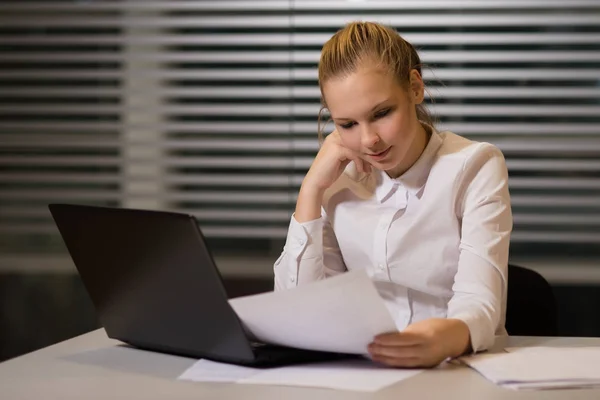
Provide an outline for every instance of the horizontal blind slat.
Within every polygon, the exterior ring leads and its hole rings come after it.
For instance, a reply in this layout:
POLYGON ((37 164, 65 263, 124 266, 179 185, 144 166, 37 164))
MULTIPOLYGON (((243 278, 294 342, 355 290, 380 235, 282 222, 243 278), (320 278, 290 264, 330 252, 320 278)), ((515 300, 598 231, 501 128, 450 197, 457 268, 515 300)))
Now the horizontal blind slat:
MULTIPOLYGON (((61 62, 95 62, 102 61, 123 62, 126 58, 132 61, 172 62, 189 63, 195 62, 210 63, 229 63, 233 64, 242 63, 246 64, 257 63, 261 64, 272 63, 306 63, 317 64, 320 56, 320 51, 292 51, 285 50, 223 51, 205 50, 201 52, 144 52, 128 56, 115 52, 50 52, 34 51, 4 55, 0 55, 0 60, 4 62, 40 62, 44 61, 61 62)), ((581 62, 596 62, 600 60, 600 54, 596 51, 578 51, 574 50, 566 51, 518 51, 500 50, 492 51, 474 50, 468 51, 456 50, 434 51, 429 50, 419 53, 424 64, 447 63, 481 63, 485 64, 534 62, 538 63, 581 62)))
MULTIPOLYGON (((0 5, 0 11, 70 11, 74 9, 89 11, 119 10, 146 11, 232 11, 238 12, 276 10, 287 12, 291 9, 296 10, 319 12, 321 10, 350 10, 354 9, 387 10, 398 8, 398 3, 394 0, 370 0, 368 4, 364 4, 360 1, 332 0, 325 2, 314 0, 296 0, 292 2, 277 0, 248 1, 244 0, 222 0, 218 2, 202 1, 184 1, 170 0, 165 2, 148 0, 127 2, 111 1, 99 2, 84 2, 76 4, 71 3, 32 1, 25 3, 12 4, 8 3, 0 5)), ((417 10, 430 9, 434 11, 456 9, 460 10, 510 9, 518 9, 522 8, 531 9, 539 8, 546 9, 566 9, 570 10, 582 7, 596 7, 598 3, 594 0, 571 0, 567 3, 561 0, 497 0, 493 2, 483 2, 479 0, 454 0, 450 3, 446 0, 402 0, 401 10, 417 10)))
MULTIPOLYGON (((529 80, 544 81, 567 80, 573 82, 595 80, 600 74, 600 69, 594 68, 510 68, 487 68, 483 69, 468 67, 459 69, 441 67, 435 69, 435 73, 424 69, 423 74, 425 80, 444 80, 479 81, 483 80, 498 81, 529 80)), ((140 76, 147 78, 168 79, 213 80, 248 81, 263 80, 287 82, 291 79, 296 80, 317 81, 317 68, 305 68, 293 67, 291 71, 287 68, 279 66, 275 66, 268 68, 247 68, 233 69, 229 68, 209 69, 197 68, 193 70, 165 70, 149 68, 140 72, 140 76)), ((109 71, 105 70, 88 71, 70 67, 57 71, 41 69, 32 69, 16 71, 0 71, 0 79, 32 79, 40 82, 62 80, 70 82, 74 79, 117 79, 124 78, 125 74, 121 71, 109 71)))
MULTIPOLYGON (((25 35, 16 35, 2 38, 4 44, 27 46, 54 45, 119 45, 123 44, 156 45, 232 46, 262 46, 266 45, 277 46, 299 45, 320 48, 331 35, 320 33, 292 33, 291 38, 280 33, 222 33, 192 34, 180 35, 169 33, 161 35, 147 35, 140 37, 126 38, 121 35, 108 34, 80 35, 75 37, 71 36, 55 35, 46 32, 42 35, 34 35, 30 33, 25 35)), ((417 46, 432 45, 503 45, 526 45, 587 44, 596 45, 600 40, 600 35, 596 33, 583 34, 570 32, 560 34, 548 33, 467 33, 457 33, 451 32, 440 35, 436 33, 418 33, 410 32, 402 35, 405 39, 417 46)))
MULTIPOLYGON (((125 22, 129 28, 139 28, 221 28, 225 26, 231 28, 286 28, 290 26, 289 15, 277 15, 246 16, 234 15, 225 16, 161 17, 131 17, 123 19, 102 16, 73 18, 61 16, 51 17, 44 16, 20 20, 13 17, 0 16, 0 26, 7 27, 67 27, 71 28, 88 27, 118 28, 125 22)), ((440 19, 438 15, 426 13, 405 15, 399 14, 370 14, 368 19, 394 26, 400 26, 404 29, 411 28, 458 27, 543 27, 570 26, 596 26, 598 22, 596 14, 587 12, 564 14, 542 14, 531 12, 523 12, 518 14, 497 12, 493 14, 487 13, 449 14, 440 19)), ((294 28, 328 28, 337 29, 349 22, 364 19, 364 14, 357 13, 342 15, 320 15, 316 14, 308 15, 302 14, 294 15, 294 28)))

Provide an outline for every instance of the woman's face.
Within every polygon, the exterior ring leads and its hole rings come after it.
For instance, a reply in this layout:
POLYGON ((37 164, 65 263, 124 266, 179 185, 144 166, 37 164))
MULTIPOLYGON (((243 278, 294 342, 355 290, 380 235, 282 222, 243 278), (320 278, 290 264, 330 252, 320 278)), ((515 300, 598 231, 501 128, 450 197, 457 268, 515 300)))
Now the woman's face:
POLYGON ((359 155, 376 168, 387 172, 392 177, 398 176, 412 165, 423 149, 422 143, 427 134, 418 120, 415 106, 423 101, 423 82, 418 72, 413 70, 409 87, 403 89, 391 75, 372 68, 359 68, 356 72, 341 78, 332 78, 323 84, 323 94, 332 117, 344 145, 359 155))

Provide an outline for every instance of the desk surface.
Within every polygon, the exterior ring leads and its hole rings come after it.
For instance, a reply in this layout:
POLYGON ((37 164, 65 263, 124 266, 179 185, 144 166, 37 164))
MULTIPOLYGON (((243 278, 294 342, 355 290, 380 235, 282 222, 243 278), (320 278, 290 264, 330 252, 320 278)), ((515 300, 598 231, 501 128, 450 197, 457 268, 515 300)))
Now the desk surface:
MULTIPOLYGON (((425 372, 375 393, 364 393, 307 388, 219 383, 199 383, 175 380, 181 373, 194 363, 192 359, 139 350, 121 345, 116 341, 107 338, 104 330, 98 330, 0 364, 0 397, 7 400, 26 399, 148 399, 258 399, 262 400, 289 399, 333 400, 372 399, 467 399, 600 399, 600 390, 515 391, 498 387, 486 380, 475 372, 464 366, 448 365, 425 372)), ((513 337, 498 339, 496 346, 546 345, 557 346, 565 345, 600 346, 600 338, 552 338, 513 337)))

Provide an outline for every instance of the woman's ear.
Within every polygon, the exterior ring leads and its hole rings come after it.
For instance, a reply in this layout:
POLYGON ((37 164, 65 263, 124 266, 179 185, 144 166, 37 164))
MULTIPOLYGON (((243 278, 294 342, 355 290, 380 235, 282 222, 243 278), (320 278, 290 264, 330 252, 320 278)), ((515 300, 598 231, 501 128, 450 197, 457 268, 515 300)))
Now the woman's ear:
POLYGON ((421 104, 424 99, 424 84, 421 75, 416 69, 412 69, 410 75, 410 94, 412 101, 416 104, 421 104))

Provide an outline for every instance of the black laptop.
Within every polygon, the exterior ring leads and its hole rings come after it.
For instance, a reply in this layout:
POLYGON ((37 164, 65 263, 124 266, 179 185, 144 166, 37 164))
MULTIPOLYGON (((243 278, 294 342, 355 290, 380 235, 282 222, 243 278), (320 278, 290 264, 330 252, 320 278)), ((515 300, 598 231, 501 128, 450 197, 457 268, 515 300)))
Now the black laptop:
POLYGON ((156 211, 60 204, 50 204, 49 208, 66 246, 96 309, 98 317, 108 336, 139 348, 198 358, 203 358, 249 366, 264 367, 340 358, 346 355, 269 345, 253 341, 229 303, 219 272, 194 217, 186 214, 156 211))

